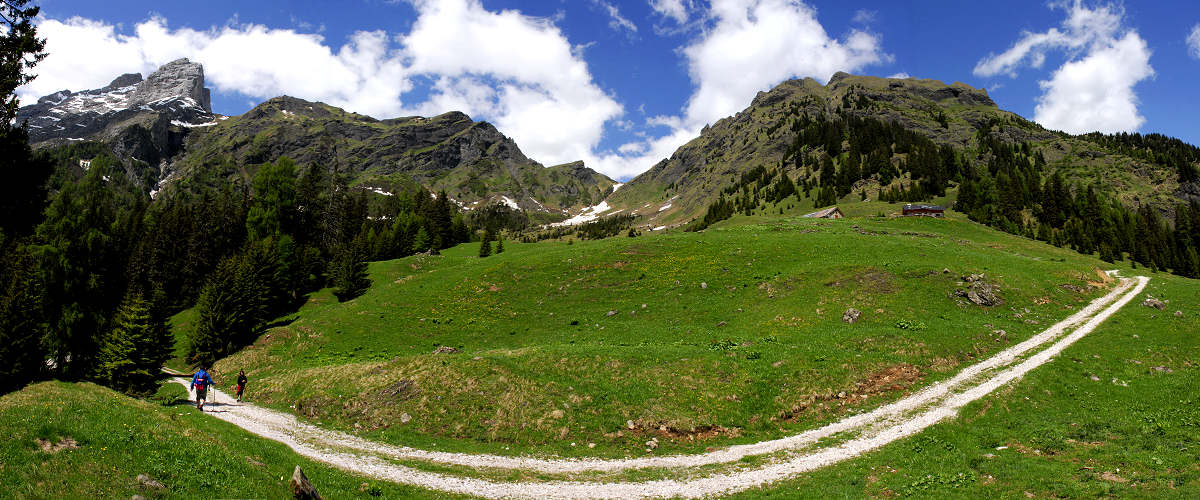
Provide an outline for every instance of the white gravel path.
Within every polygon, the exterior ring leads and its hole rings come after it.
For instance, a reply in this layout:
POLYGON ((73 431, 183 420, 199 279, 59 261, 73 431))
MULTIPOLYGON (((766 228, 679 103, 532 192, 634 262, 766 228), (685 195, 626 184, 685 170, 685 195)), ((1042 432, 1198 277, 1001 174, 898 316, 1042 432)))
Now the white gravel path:
MULTIPOLYGON (((546 459, 436 452, 370 442, 348 434, 321 429, 297 421, 292 415, 236 402, 218 390, 210 390, 210 395, 217 404, 205 407, 213 415, 263 437, 285 443, 301 455, 382 480, 399 482, 436 490, 497 498, 602 498, 701 497, 750 489, 851 458, 918 432, 956 414, 961 407, 1018 378, 1046 362, 1093 329, 1139 294, 1150 279, 1140 276, 1134 280, 1124 279, 1112 292, 1037 335, 922 391, 866 414, 857 415, 802 434, 764 442, 735 446, 705 454, 605 460, 546 459), (427 461, 479 468, 521 469, 553 473, 624 470, 650 467, 685 468, 735 461, 743 457, 806 448, 822 438, 846 431, 857 432, 858 437, 831 447, 805 453, 795 453, 761 467, 714 475, 696 479, 617 483, 566 481, 521 483, 459 477, 424 471, 387 462, 380 457, 427 461), (1022 360, 1021 356, 1054 339, 1053 345, 1022 360), (1065 337, 1067 329, 1081 325, 1065 337)), ((186 387, 187 379, 175 379, 186 387)))

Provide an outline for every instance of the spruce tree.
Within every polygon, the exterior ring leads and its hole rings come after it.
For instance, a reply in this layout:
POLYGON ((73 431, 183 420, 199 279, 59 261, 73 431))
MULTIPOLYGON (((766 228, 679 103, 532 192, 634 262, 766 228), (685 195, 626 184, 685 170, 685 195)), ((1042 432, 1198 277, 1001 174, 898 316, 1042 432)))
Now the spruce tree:
POLYGON ((197 316, 196 325, 189 338, 188 360, 195 363, 208 364, 253 341, 262 327, 278 310, 273 308, 274 294, 279 290, 271 285, 278 276, 277 262, 267 251, 267 245, 250 248, 244 253, 223 260, 213 272, 210 279, 203 288, 195 308, 197 316))
POLYGON ((479 257, 484 258, 488 257, 492 254, 492 250, 491 245, 492 234, 490 230, 485 230, 482 238, 480 247, 479 252, 479 257))
POLYGON ((8 128, 15 118, 19 103, 15 89, 32 81, 37 76, 29 73, 47 55, 44 51, 45 40, 37 37, 37 27, 33 21, 40 11, 38 6, 27 7, 28 0, 4 0, 0 5, 0 128, 8 128))
POLYGON ((249 236, 253 241, 283 234, 292 234, 296 231, 297 209, 297 193, 294 163, 288 157, 281 157, 276 162, 262 166, 253 179, 253 201, 246 220, 249 236))
POLYGON ((244 292, 240 288, 238 277, 241 257, 232 257, 222 261, 212 273, 212 277, 202 290, 195 308, 197 316, 195 327, 190 333, 188 341, 188 361, 196 364, 209 365, 233 350, 233 338, 244 330, 254 330, 257 326, 258 320, 251 306, 243 302, 244 292))
POLYGON ((124 259, 114 230, 118 216, 114 192, 107 179, 115 179, 119 175, 109 167, 109 160, 94 159, 88 173, 80 182, 65 184, 46 212, 47 218, 37 229, 38 238, 46 243, 40 249, 48 319, 53 317, 47 344, 55 358, 58 371, 67 378, 79 378, 91 373, 96 352, 98 334, 106 330, 108 318, 117 307, 124 290, 124 259))
POLYGON ((130 294, 121 307, 111 329, 102 339, 94 378, 99 382, 116 390, 136 395, 148 394, 155 389, 158 375, 163 363, 171 356, 171 336, 162 317, 153 313, 151 306, 140 294, 130 294))
POLYGON ((42 287, 36 268, 36 261, 29 249, 19 246, 2 247, 5 253, 0 256, 0 361, 0 394, 19 389, 39 376, 45 357, 41 342, 46 330, 46 326, 42 313, 41 291, 42 287))
POLYGON ((430 250, 432 243, 429 233, 422 224, 417 230, 413 239, 412 250, 415 253, 424 252, 430 250))
POLYGON ((370 287, 371 283, 367 273, 367 266, 364 248, 365 240, 359 239, 352 244, 344 248, 337 256, 333 266, 332 275, 335 296, 341 302, 353 299, 363 294, 370 287))

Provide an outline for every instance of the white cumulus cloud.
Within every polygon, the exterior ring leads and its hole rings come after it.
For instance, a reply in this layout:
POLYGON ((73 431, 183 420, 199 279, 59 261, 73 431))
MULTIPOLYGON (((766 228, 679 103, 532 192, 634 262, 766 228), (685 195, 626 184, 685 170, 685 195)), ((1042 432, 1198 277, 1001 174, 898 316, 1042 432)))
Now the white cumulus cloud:
POLYGON ((1200 23, 1197 23, 1192 29, 1187 39, 1187 44, 1189 51, 1189 53, 1193 58, 1200 59, 1200 23))
POLYGON ((380 31, 356 32, 338 48, 320 35, 251 24, 234 24, 202 30, 169 27, 166 19, 153 17, 134 26, 131 34, 120 33, 114 25, 77 17, 64 20, 43 20, 38 34, 47 38, 48 57, 37 67, 38 79, 18 90, 23 103, 62 89, 80 90, 101 87, 117 75, 128 72, 149 73, 166 62, 185 56, 204 65, 208 85, 221 92, 231 92, 262 99, 288 94, 383 118, 407 114, 437 114, 452 110, 463 110, 474 118, 492 121, 502 132, 513 137, 530 157, 550 165, 589 157, 603 135, 605 123, 622 115, 622 106, 596 85, 585 62, 551 20, 530 17, 511 10, 496 12, 485 10, 478 0, 414 0, 418 16, 410 32, 396 35, 380 31), (432 94, 416 103, 406 99, 418 77, 432 82, 432 94))
MULTIPOLYGON (((659 116, 648 119, 647 126, 667 126, 667 133, 646 140, 639 149, 644 152, 641 156, 605 155, 599 159, 607 170, 629 175, 644 171, 698 135, 704 126, 746 108, 759 91, 768 90, 784 80, 797 77, 812 77, 824 83, 837 71, 853 72, 869 65, 888 61, 892 58, 882 51, 878 37, 864 31, 852 30, 841 39, 831 37, 817 20, 815 10, 799 0, 712 0, 704 32, 690 44, 682 48, 695 89, 680 116, 659 116)), ((627 144, 621 147, 625 152, 638 151, 638 147, 627 144)))
POLYGON ((1045 93, 1038 98, 1034 119, 1043 126, 1072 133, 1134 131, 1146 121, 1137 110, 1139 102, 1134 89, 1136 84, 1155 75, 1149 61, 1151 52, 1137 31, 1124 27, 1124 10, 1120 5, 1108 4, 1089 6, 1079 0, 1069 3, 1052 3, 1051 7, 1065 9, 1067 16, 1060 26, 1041 33, 1024 32, 1013 46, 1001 54, 990 54, 978 62, 974 69, 976 76, 989 77, 1004 75, 1016 77, 1020 68, 1026 65, 1036 69, 1041 68, 1049 51, 1062 51, 1068 60, 1052 74, 1050 79, 1038 82, 1045 93))
POLYGON ((1138 100, 1132 89, 1136 83, 1153 75, 1146 43, 1135 33, 1128 34, 1106 47, 1092 52, 1082 59, 1066 63, 1054 73, 1050 80, 1041 82, 1045 93, 1039 100, 1035 110, 1035 120, 1047 127, 1072 133, 1085 133, 1095 131, 1108 133, 1137 130, 1145 121, 1137 109, 1138 100))

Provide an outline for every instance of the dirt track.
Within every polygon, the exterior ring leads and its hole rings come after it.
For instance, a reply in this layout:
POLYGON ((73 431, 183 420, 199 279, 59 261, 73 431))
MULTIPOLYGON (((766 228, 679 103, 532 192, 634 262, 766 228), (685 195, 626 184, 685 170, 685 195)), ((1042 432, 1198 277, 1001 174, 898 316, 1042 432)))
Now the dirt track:
MULTIPOLYGON (((467 454, 427 451, 372 442, 344 433, 317 428, 297 421, 292 415, 234 401, 230 396, 216 389, 210 390, 211 405, 205 411, 258 435, 286 444, 303 456, 378 479, 405 483, 435 490, 498 498, 598 498, 699 497, 734 492, 761 486, 854 457, 919 432, 936 423, 956 415, 959 409, 1042 365, 1088 333, 1139 294, 1150 280, 1145 277, 1124 280, 1111 292, 1035 336, 975 365, 969 366, 950 379, 868 413, 857 415, 795 436, 726 448, 709 453, 609 460, 593 459, 580 460, 467 454), (652 468, 679 469, 679 475, 690 479, 608 483, 582 481, 504 482, 423 471, 390 462, 395 459, 430 462, 486 469, 517 469, 555 474, 652 468), (786 455, 759 467, 700 477, 694 467, 735 462, 743 457, 769 454, 783 451, 786 455), (855 437, 825 448, 811 449, 818 440, 845 432, 855 437)), ((187 378, 174 379, 187 387, 187 378)))

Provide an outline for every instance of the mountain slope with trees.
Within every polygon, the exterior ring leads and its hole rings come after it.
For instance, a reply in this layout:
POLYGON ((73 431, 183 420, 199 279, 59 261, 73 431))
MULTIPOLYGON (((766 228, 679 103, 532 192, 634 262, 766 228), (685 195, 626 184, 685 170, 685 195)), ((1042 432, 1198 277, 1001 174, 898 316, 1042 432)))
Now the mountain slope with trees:
POLYGON ((690 223, 695 230, 739 212, 748 214, 774 203, 808 203, 816 209, 847 200, 922 202, 940 198, 958 201, 953 207, 984 224, 1113 260, 1131 257, 1141 264, 1192 276, 1200 275, 1195 253, 1200 244, 1190 230, 1200 221, 1200 149, 1166 136, 1131 134, 1073 136, 1047 130, 1013 113, 1000 110, 985 92, 960 83, 949 85, 934 80, 886 79, 837 73, 825 87, 811 79, 789 81, 758 95, 748 109, 705 128, 701 135, 623 187, 607 201, 614 209, 643 216, 641 224, 651 227, 690 223))
POLYGON ((348 177, 349 184, 386 191, 414 183, 436 191, 444 190, 459 205, 469 209, 497 201, 531 212, 561 217, 566 209, 591 205, 607 195, 614 181, 577 163, 546 168, 525 156, 516 144, 487 122, 475 122, 461 112, 450 112, 434 117, 409 117, 381 120, 349 112, 331 106, 290 97, 281 97, 270 100, 241 115, 193 132, 187 140, 186 153, 175 162, 176 176, 187 177, 222 164, 230 175, 288 156, 301 165, 334 166, 348 177))

